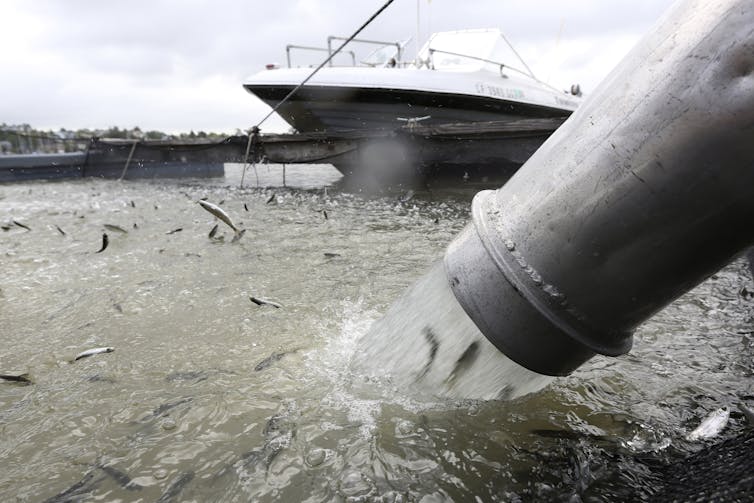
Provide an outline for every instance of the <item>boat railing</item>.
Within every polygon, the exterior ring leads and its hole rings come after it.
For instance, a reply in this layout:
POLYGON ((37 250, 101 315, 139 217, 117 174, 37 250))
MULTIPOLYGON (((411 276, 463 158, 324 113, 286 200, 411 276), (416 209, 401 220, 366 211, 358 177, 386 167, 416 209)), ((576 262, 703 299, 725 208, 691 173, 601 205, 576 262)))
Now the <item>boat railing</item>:
POLYGON ((498 66, 501 78, 507 78, 503 70, 509 70, 520 74, 559 93, 562 91, 536 78, 531 71, 525 71, 501 62, 479 57, 437 49, 429 48, 429 58, 426 63, 429 69, 434 70, 434 53, 438 53, 470 59, 498 66))
MULTIPOLYGON (((288 68, 292 68, 291 57, 291 49, 305 50, 314 51, 327 52, 328 54, 332 54, 332 49, 328 47, 328 48, 315 47, 311 46, 295 45, 290 44, 286 46, 286 52, 287 64, 288 68)), ((354 51, 340 51, 344 53, 350 54, 352 61, 352 66, 356 66, 356 56, 354 51)), ((332 63, 329 64, 332 66, 332 63)))
MULTIPOLYGON (((358 39, 354 38, 349 41, 352 42, 367 44, 378 45, 385 47, 388 46, 396 46, 396 54, 395 58, 399 63, 402 59, 402 53, 404 44, 397 42, 375 41, 377 40, 358 39)), ((349 40, 345 37, 333 36, 328 36, 327 41, 328 50, 330 54, 333 52, 332 45, 332 41, 337 40, 349 40)), ((330 66, 332 66, 332 62, 330 62, 330 66)))

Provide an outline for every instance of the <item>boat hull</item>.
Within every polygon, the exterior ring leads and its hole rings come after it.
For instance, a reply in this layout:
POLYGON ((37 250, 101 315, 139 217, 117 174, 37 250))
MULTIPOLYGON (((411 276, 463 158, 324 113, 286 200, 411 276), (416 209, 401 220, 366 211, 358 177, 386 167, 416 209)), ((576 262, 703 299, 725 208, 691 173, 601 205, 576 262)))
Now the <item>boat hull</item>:
MULTIPOLYGON (((563 118, 572 114, 571 110, 506 100, 484 96, 416 90, 382 88, 315 85, 306 85, 300 89, 277 110, 280 116, 300 132, 346 131, 361 130, 392 130, 406 125, 406 119, 427 117, 421 121, 421 125, 435 125, 456 123, 545 118, 563 118)), ((273 108, 294 89, 293 85, 247 83, 243 87, 273 108)))

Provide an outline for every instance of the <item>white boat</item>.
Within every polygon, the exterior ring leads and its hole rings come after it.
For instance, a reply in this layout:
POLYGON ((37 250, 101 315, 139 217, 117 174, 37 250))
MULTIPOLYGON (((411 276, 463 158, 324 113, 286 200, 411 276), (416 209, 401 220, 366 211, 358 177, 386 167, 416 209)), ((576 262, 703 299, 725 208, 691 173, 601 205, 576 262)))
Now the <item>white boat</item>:
MULTIPOLYGON (((536 78, 498 29, 478 29, 435 33, 419 52, 415 61, 403 62, 400 58, 406 43, 384 44, 359 66, 338 67, 330 66, 321 69, 276 111, 298 132, 340 132, 358 130, 395 130, 410 121, 420 121, 424 125, 568 117, 581 103, 581 94, 577 85, 567 92, 556 89, 536 78)), ((311 67, 291 68, 289 51, 289 68, 278 68, 274 65, 248 78, 243 86, 273 108, 312 73, 311 67)))

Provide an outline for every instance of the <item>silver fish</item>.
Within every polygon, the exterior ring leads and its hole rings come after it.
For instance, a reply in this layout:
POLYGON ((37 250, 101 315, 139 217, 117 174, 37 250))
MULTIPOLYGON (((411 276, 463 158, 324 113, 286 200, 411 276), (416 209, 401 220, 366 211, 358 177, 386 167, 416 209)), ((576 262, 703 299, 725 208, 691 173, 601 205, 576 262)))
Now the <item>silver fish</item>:
POLYGON ((114 347, 102 347, 98 348, 95 348, 84 351, 78 354, 74 359, 74 361, 91 356, 97 354, 105 353, 109 353, 114 351, 114 347))
POLYGON ((127 233, 127 230, 117 225, 111 224, 106 224, 103 224, 104 228, 111 231, 122 233, 127 233))
POLYGON ((722 407, 712 412, 704 419, 700 425, 686 436, 686 440, 693 441, 712 438, 718 435, 724 428, 729 420, 730 414, 728 407, 722 407))
POLYGON ((283 306, 282 305, 276 302, 267 299, 255 297, 251 296, 250 299, 251 301, 259 306, 268 305, 272 306, 276 308, 280 308, 283 306))
POLYGON ((227 224, 232 229, 238 234, 239 230, 232 221, 226 212, 218 206, 212 203, 203 200, 199 200, 198 203, 207 211, 212 214, 217 218, 227 224))
POLYGON ((12 381, 26 383, 31 383, 31 381, 28 372, 18 371, 0 371, 0 380, 12 381))

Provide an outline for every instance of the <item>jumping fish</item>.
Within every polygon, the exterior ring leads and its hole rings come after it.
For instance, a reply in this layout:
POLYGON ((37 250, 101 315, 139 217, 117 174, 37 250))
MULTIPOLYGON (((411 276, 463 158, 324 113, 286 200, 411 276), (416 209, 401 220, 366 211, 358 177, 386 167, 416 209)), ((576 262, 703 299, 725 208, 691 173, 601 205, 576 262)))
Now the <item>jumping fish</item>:
POLYGON ((225 223, 235 231, 233 232, 239 233, 239 230, 232 221, 226 212, 218 206, 212 203, 203 200, 199 200, 198 203, 207 211, 212 214, 217 218, 225 223))
POLYGON ((276 196, 274 192, 268 199, 267 198, 266 204, 270 204, 272 202, 276 199, 276 196))
POLYGON ((117 225, 111 224, 103 224, 104 227, 108 230, 121 233, 127 233, 127 230, 126 230, 121 227, 117 225))
POLYGON ((247 211, 249 211, 248 207, 246 203, 244 203, 244 207, 245 211, 249 212, 247 211))
POLYGON ((99 348, 95 348, 84 351, 78 354, 74 359, 74 361, 94 355, 104 353, 109 353, 114 351, 114 347, 101 347, 99 348))
POLYGON ((103 233, 102 240, 102 245, 101 249, 94 253, 100 253, 106 249, 108 245, 109 241, 108 236, 106 233, 103 233))
POLYGON ((478 356, 479 352, 479 342, 474 340, 467 348, 458 359, 450 375, 446 378, 445 382, 451 387, 453 387, 458 376, 465 372, 474 362, 478 356))
POLYGON ((28 231, 32 230, 27 226, 15 220, 12 220, 12 223, 15 224, 15 225, 25 229, 28 231))
POLYGON ((259 306, 268 305, 272 306, 276 308, 280 308, 283 306, 282 305, 276 302, 267 299, 255 297, 251 296, 250 299, 252 302, 259 306))
POLYGON ((323 209, 322 212, 325 219, 326 220, 328 220, 328 215, 327 211, 323 209))
POLYGON ((65 236, 66 234, 59 226, 55 225, 56 229, 58 230, 61 235, 65 236))
POLYGON ((241 230, 235 234, 231 241, 231 243, 234 243, 242 238, 245 233, 247 229, 243 229, 241 230))
POLYGON ((692 431, 686 436, 686 440, 693 441, 712 438, 719 434, 724 428, 729 420, 730 412, 728 407, 723 407, 714 411, 707 416, 697 428, 692 431))
POLYGON ((430 326, 426 326, 422 331, 429 346, 429 358, 420 374, 418 375, 418 379, 420 379, 426 375, 430 370, 432 365, 435 360, 437 352, 439 348, 439 342, 436 336, 432 330, 430 326))

